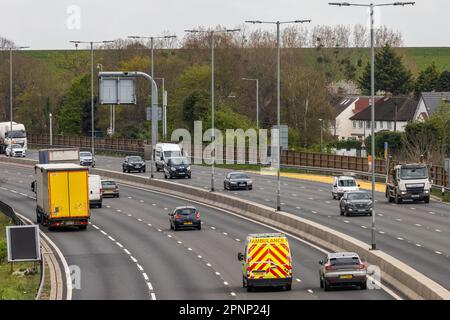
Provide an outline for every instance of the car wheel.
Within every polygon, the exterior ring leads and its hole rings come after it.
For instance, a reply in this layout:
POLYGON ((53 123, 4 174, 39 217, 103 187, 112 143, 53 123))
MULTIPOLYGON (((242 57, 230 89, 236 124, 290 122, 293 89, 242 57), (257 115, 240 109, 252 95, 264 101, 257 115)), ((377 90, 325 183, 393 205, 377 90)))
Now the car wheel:
POLYGON ((146 169, 143 169, 143 173, 147 172, 146 171, 146 169))
POLYGON ((190 176, 189 174, 188 179, 191 179, 191 175, 190 176))
POLYGON ((292 285, 291 284, 287 284, 285 287, 286 292, 287 291, 291 291, 292 287, 292 285))
POLYGON ((334 201, 336 198, 336 197, 332 192, 332 197, 334 201))
POLYGON ((167 176, 164 172, 164 178, 167 179, 167 176))
POLYGON ((321 288, 325 287, 323 285, 323 282, 321 278, 320 281, 320 288, 321 288))
POLYGON ((226 183, 224 181, 224 190, 227 190, 226 183))
POLYGON ((123 167, 123 170, 122 168, 124 174, 126 171, 123 167))
POLYGON ((361 290, 366 290, 367 288, 367 282, 366 281, 362 283, 361 284, 360 286, 361 290))
POLYGON ((340 208, 340 215, 343 216, 344 214, 344 213, 341 207, 340 208))
POLYGON ((348 217, 350 216, 350 214, 345 208, 344 210, 345 216, 348 217))
POLYGON ((330 289, 330 287, 324 279, 323 283, 324 291, 329 291, 330 289))
POLYGON ((196 228, 199 230, 203 229, 202 228, 201 224, 196 228))
POLYGON ((242 284, 243 288, 246 288, 247 286, 245 281, 245 277, 243 276, 242 280, 242 284))

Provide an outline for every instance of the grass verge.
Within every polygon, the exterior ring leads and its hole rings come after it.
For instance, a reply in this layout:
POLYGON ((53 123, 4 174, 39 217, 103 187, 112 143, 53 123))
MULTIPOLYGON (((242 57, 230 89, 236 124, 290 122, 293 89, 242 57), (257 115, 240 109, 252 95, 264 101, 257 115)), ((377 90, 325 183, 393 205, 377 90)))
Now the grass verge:
POLYGON ((38 288, 40 283, 40 279, 39 264, 31 262, 19 263, 14 263, 13 267, 14 271, 23 271, 27 269, 36 267, 36 273, 32 275, 16 275, 11 273, 11 266, 7 261, 6 234, 6 226, 13 225, 12 221, 2 213, 0 211, 0 300, 34 300, 38 288))
POLYGON ((431 194, 439 198, 444 202, 450 203, 450 195, 447 191, 443 196, 441 191, 436 189, 432 189, 432 190, 431 194))

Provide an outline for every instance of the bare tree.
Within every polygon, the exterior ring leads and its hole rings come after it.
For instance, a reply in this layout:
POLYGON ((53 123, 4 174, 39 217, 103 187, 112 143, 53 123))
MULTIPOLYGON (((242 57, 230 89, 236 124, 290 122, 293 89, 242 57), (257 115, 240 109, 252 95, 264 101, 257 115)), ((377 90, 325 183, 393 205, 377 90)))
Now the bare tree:
POLYGON ((353 31, 353 47, 360 48, 362 48, 367 47, 368 43, 368 31, 366 26, 359 24, 358 24, 354 26, 353 31))
POLYGON ((15 43, 11 40, 4 38, 5 37, 0 37, 0 49, 8 49, 14 47, 15 47, 15 43))
POLYGON ((282 31, 281 38, 282 46, 285 48, 301 48, 309 46, 309 29, 305 26, 292 25, 287 27, 282 31))
POLYGON ((394 31, 390 29, 389 29, 385 26, 381 26, 383 27, 378 28, 375 33, 375 43, 377 47, 382 47, 386 45, 388 45, 392 47, 399 47, 403 46, 403 41, 401 33, 398 31, 394 31))

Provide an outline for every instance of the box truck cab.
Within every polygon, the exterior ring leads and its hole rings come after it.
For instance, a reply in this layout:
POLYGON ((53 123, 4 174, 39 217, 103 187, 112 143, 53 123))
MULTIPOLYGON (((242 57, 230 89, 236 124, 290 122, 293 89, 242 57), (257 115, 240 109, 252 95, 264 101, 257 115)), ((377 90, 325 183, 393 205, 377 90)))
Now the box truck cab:
POLYGON ((154 151, 154 155, 156 170, 158 171, 162 171, 170 158, 176 158, 183 157, 183 154, 181 149, 179 145, 178 144, 160 143, 155 145, 154 151))
POLYGON ((285 235, 280 233, 269 233, 265 234, 251 234, 247 236, 243 253, 238 253, 238 260, 242 262, 242 270, 243 286, 249 291, 256 287, 282 287, 286 290, 291 290, 292 282, 292 262, 290 249, 288 241, 285 235))
POLYGON ((89 197, 88 174, 88 169, 78 165, 67 163, 65 164, 39 164, 35 166, 36 181, 34 187, 36 194, 37 205, 36 210, 36 217, 37 223, 48 227, 48 229, 67 226, 77 226, 82 230, 86 230, 90 217, 89 197))
POLYGON ((357 183, 355 178, 350 176, 338 176, 334 178, 334 181, 332 187, 332 195, 333 199, 338 199, 339 201, 345 192, 354 191, 359 191, 359 186, 357 183))
POLYGON ((7 147, 12 144, 20 145, 26 152, 27 149, 27 140, 25 127, 23 124, 12 122, 12 132, 11 129, 11 122, 2 122, 0 125, 0 152, 5 153, 7 147))

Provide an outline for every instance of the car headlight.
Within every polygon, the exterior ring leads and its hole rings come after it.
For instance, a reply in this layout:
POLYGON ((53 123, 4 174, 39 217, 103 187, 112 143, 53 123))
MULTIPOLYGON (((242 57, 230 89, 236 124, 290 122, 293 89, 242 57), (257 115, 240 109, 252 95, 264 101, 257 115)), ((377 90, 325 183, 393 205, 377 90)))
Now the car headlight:
POLYGON ((403 195, 407 194, 407 192, 405 191, 401 191, 402 196, 403 195))
POLYGON ((229 182, 232 184, 236 184, 237 183, 233 181, 229 182))
POLYGON ((427 190, 425 190, 424 193, 427 194, 430 192, 427 190))
POLYGON ((176 171, 176 168, 174 167, 169 168, 173 171, 176 171))
POLYGON ((250 181, 249 179, 248 184, 252 184, 253 183, 251 179, 250 181))

